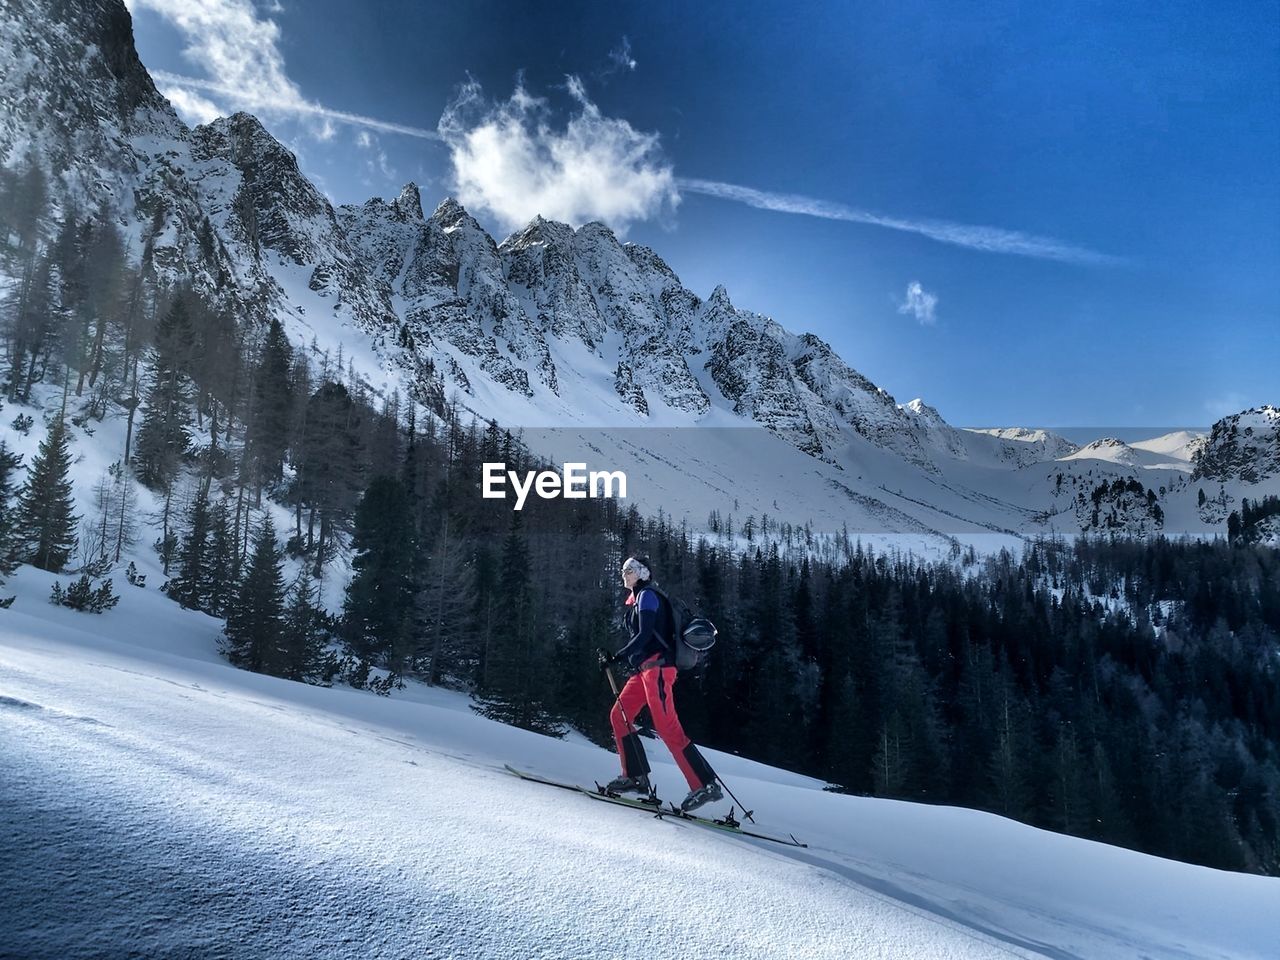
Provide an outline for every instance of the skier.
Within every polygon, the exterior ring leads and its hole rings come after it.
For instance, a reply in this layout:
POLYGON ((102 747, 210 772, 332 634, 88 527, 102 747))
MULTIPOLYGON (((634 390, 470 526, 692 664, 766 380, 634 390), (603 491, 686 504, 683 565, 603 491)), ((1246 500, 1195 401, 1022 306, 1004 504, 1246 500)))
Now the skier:
POLYGON ((646 559, 629 558, 622 565, 622 582, 631 591, 626 601, 630 642, 614 655, 601 654, 602 665, 626 660, 637 672, 626 681, 609 715, 623 772, 607 785, 610 792, 650 793, 649 764, 638 734, 631 728, 628 718, 634 718, 647 704, 656 732, 667 746, 691 788, 680 806, 686 812, 724 797, 715 773, 684 732, 674 707, 673 688, 677 675, 674 654, 674 619, 669 601, 652 587, 652 574, 646 559))

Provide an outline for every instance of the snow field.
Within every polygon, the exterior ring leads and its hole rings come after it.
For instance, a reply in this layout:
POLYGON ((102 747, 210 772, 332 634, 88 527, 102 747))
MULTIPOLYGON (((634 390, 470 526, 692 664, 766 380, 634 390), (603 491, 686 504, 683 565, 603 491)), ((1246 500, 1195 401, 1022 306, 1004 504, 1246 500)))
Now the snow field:
MULTIPOLYGON (((1279 933, 1280 881, 1194 867, 1042 831, 981 812, 827 794, 816 781, 708 750, 710 760, 769 831, 793 832, 811 846, 797 851, 618 808, 512 777, 500 769, 505 762, 584 783, 613 773, 617 758, 577 736, 557 741, 478 718, 461 695, 416 686, 390 699, 344 688, 316 688, 235 670, 214 652, 215 620, 179 609, 154 591, 121 586, 121 605, 98 618, 47 604, 50 575, 23 567, 6 586, 19 599, 0 618, 0 902, 7 903, 0 942, 23 957, 117 956, 736 957, 1116 957, 1224 958, 1269 956, 1279 933)), ((685 788, 659 743, 649 747, 659 790, 674 798, 685 788)))

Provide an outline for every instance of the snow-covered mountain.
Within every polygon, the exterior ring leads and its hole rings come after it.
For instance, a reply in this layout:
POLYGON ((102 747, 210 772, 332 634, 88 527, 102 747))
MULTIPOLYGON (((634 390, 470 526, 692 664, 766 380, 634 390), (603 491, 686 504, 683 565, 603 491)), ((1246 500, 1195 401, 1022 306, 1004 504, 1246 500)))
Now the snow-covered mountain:
POLYGON ((1129 445, 1135 449, 1160 454, 1173 460, 1191 462, 1195 454, 1207 441, 1207 436, 1201 432, 1185 430, 1178 430, 1147 440, 1133 442, 1129 445))
MULTIPOLYGON (((418 188, 408 183, 397 198, 335 208, 300 170, 295 157, 252 116, 242 113, 189 129, 157 91, 133 48, 130 17, 121 0, 51 1, 0 8, 0 158, 11 167, 33 159, 54 175, 53 196, 61 213, 103 211, 122 227, 136 258, 145 250, 163 278, 190 283, 213 302, 249 318, 279 317, 294 344, 342 355, 375 391, 399 388, 436 409, 450 396, 477 415, 513 427, 544 428, 526 437, 543 455, 628 471, 632 501, 701 523, 714 508, 873 535, 1002 543, 1021 535, 1081 530, 1078 508, 1064 509, 1063 488, 1137 477, 1162 500, 1165 530, 1218 531, 1226 520, 1174 502, 1199 493, 1185 485, 1187 440, 1168 448, 1102 443, 1081 450, 1046 431, 958 430, 921 399, 900 405, 812 334, 795 334, 773 319, 736 305, 722 286, 699 297, 653 249, 621 241, 600 222, 575 227, 538 218, 499 243, 456 201, 445 198, 426 216, 418 188)), ((1196 460, 1196 477, 1218 482, 1224 501, 1276 492, 1280 441, 1265 407, 1253 420, 1217 428, 1196 460)))
MULTIPOLYGON (((1106 437, 1092 442, 1070 454, 1060 458, 1062 460, 1100 460, 1112 463, 1135 467, 1154 467, 1162 464, 1171 465, 1171 456, 1144 449, 1135 445, 1131 445, 1112 437, 1106 437)), ((1191 470, 1189 460, 1184 462, 1187 470, 1191 470)))
MULTIPOLYGON (((1038 829, 980 811, 829 793, 819 781, 711 750, 706 753, 735 793, 752 806, 760 830, 796 835, 808 848, 784 847, 627 810, 509 776, 504 762, 587 785, 616 771, 617 757, 576 735, 557 741, 476 716, 463 695, 415 684, 387 699, 358 689, 304 685, 231 667, 214 650, 220 622, 125 584, 119 607, 98 617, 45 603, 54 575, 25 566, 6 586, 21 595, 0 632, 0 835, 0 899, 5 955, 43 959, 102 956, 321 957, 414 956, 485 958, 540 957, 892 958, 898 960, 1033 958, 1252 960, 1275 955, 1277 879, 1185 864, 1038 829)), ((674 764, 653 750, 655 784, 667 793, 683 781, 674 764)))
POLYGON ((1280 477, 1280 407, 1265 405, 1226 417, 1214 424, 1206 441, 1194 451, 1194 479, 1215 480, 1225 483, 1238 479, 1248 483, 1260 483, 1280 477))
POLYGON ((1008 449, 1021 453, 1020 462, 1037 462, 1050 459, 1059 459, 1077 451, 1079 446, 1063 437, 1046 430, 1037 428, 1011 427, 1013 428, 971 428, 971 432, 989 434, 1005 440, 1015 441, 1026 446, 1022 448, 1015 446, 1008 449))

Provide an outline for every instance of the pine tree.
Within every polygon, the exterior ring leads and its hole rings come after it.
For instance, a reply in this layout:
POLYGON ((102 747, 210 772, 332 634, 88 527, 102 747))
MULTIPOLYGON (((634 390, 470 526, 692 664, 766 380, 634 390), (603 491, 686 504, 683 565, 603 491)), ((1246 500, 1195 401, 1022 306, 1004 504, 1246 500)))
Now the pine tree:
POLYGON ((542 630, 531 576, 528 546, 522 528, 521 513, 513 512, 502 556, 500 586, 490 640, 485 655, 477 709, 485 716, 526 729, 558 736, 562 734, 562 728, 548 707, 547 700, 552 690, 549 658, 553 656, 542 630))
POLYGON ((20 249, 34 252, 40 235, 40 223, 47 211, 49 196, 47 179, 41 166, 33 154, 27 157, 25 169, 19 177, 7 220, 18 235, 20 249))
POLYGON ((236 590, 236 557, 235 538, 231 528, 231 520, 226 500, 217 500, 210 513, 210 531, 207 578, 208 591, 206 611, 217 617, 226 617, 236 590))
MULTIPOLYGON (((451 519, 446 509, 440 529, 430 546, 430 553, 423 564, 424 582, 415 599, 416 622, 421 639, 417 655, 425 661, 424 669, 426 682, 434 686, 451 660, 455 658, 472 633, 471 611, 475 601, 475 575, 467 554, 465 541, 449 528, 451 519)), ((419 548, 419 553, 426 553, 426 546, 419 548)))
POLYGON ((1026 770, 1034 756, 1032 741, 1028 731, 1029 717, 1023 699, 1017 694, 1013 681, 1005 674, 996 696, 997 726, 995 747, 989 765, 990 793, 990 806, 997 812, 1014 819, 1027 820, 1031 814, 1031 790, 1026 770))
POLYGON ((1070 723, 1060 723, 1056 732, 1052 761, 1053 778, 1050 791, 1051 801, 1051 821, 1056 828, 1068 834, 1078 835, 1089 821, 1086 797, 1085 768, 1075 732, 1070 723))
POLYGON ((290 591, 277 651, 277 661, 280 666, 280 675, 293 680, 305 680, 318 670, 321 661, 324 638, 322 624, 323 616, 314 598, 309 581, 305 575, 300 576, 290 591))
POLYGON ((279 642, 284 620, 284 588, 280 553, 277 546, 274 527, 268 514, 263 520, 248 568, 229 613, 225 630, 228 656, 233 664, 258 672, 266 672, 281 675, 286 668, 279 653, 279 642))
POLYGON ((75 548, 78 517, 73 514, 72 484, 69 478, 70 457, 64 424, 60 420, 49 430, 30 466, 27 482, 19 496, 19 556, 36 567, 56 573, 62 571, 75 548))
POLYGON ((411 572, 414 550, 412 514, 404 486, 397 477, 379 476, 371 482, 356 511, 353 547, 356 552, 344 607, 347 637, 355 654, 363 659, 390 658, 393 669, 400 669, 403 656, 407 652, 413 599, 411 572))
POLYGON ((248 454, 253 465, 253 474, 260 482, 277 483, 282 477, 285 454, 289 441, 289 430, 292 416, 293 398, 290 376, 292 352, 279 320, 273 316, 260 356, 254 376, 253 398, 247 431, 248 454))
POLYGON ((7 575, 14 570, 14 537, 16 525, 15 511, 11 502, 15 490, 14 477, 22 462, 22 456, 11 452, 3 439, 0 439, 0 576, 7 575))
POLYGON ((134 458, 141 482, 154 489, 165 489, 173 478, 190 443, 191 407, 193 390, 189 374, 189 354, 194 336, 190 320, 190 309, 185 295, 179 295, 165 314, 157 331, 152 354, 151 384, 146 398, 143 419, 137 437, 134 458))
POLYGON ((54 330, 53 258, 46 252, 38 255, 33 253, 26 261, 6 317, 9 348, 8 396, 10 400, 30 401, 31 386, 42 378, 51 353, 54 330))
POLYGON ((310 512, 306 536, 306 549, 314 557, 313 574, 318 577, 322 574, 323 565, 334 553, 337 533, 346 529, 360 496, 365 460, 365 452, 362 435, 363 410, 352 399, 346 388, 339 384, 326 383, 313 393, 306 406, 292 493, 301 507, 306 505, 310 512))
POLYGON ((186 531, 178 550, 178 570, 169 583, 168 594, 186 609, 209 610, 210 580, 210 531, 211 521, 207 493, 201 488, 192 506, 186 531))

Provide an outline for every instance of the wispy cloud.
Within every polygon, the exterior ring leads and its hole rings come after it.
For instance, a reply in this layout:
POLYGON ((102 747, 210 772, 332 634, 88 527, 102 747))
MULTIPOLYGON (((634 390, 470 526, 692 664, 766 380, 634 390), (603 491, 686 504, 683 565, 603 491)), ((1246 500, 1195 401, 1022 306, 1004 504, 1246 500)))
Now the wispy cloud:
POLYGON ((1058 240, 995 227, 963 224, 938 220, 901 218, 877 214, 839 203, 793 194, 767 192, 733 184, 692 178, 679 178, 676 182, 680 190, 734 201, 765 210, 805 215, 824 219, 867 224, 925 236, 936 241, 977 250, 1089 265, 1119 265, 1123 259, 1066 243, 1058 240))
POLYGON ((576 224, 599 218, 622 234, 632 222, 651 219, 675 208, 679 201, 671 166, 662 156, 657 135, 636 130, 627 121, 604 116, 589 98, 578 78, 569 76, 566 87, 577 108, 562 130, 555 128, 545 100, 529 94, 520 82, 509 100, 489 103, 476 81, 467 82, 441 118, 438 131, 450 150, 454 188, 463 205, 492 213, 508 228, 519 227, 537 215, 576 224))
MULTIPOLYGON (((216 115, 238 109, 268 112, 315 121, 312 132, 319 140, 331 139, 336 122, 430 139, 438 138, 433 131, 328 108, 306 99, 287 73, 279 45, 280 31, 274 20, 262 18, 251 0, 126 0, 131 11, 149 10, 163 17, 181 32, 186 43, 182 56, 207 77, 194 77, 163 71, 151 73, 160 88, 184 117, 194 122, 206 122, 216 115)), ((280 12, 278 3, 270 11, 280 12)))
POLYGON ((611 71, 620 71, 633 72, 637 67, 637 62, 633 56, 629 39, 624 34, 618 46, 609 51, 608 57, 611 71))
MULTIPOLYGON (((431 140, 440 140, 439 134, 431 130, 385 121, 359 114, 331 109, 303 99, 271 95, 260 91, 253 92, 235 88, 230 84, 188 77, 157 70, 150 72, 164 94, 173 100, 168 91, 175 88, 185 91, 197 90, 220 95, 227 104, 244 109, 272 111, 282 114, 313 118, 324 121, 335 121, 382 132, 401 134, 431 140)), ((320 127, 316 132, 324 139, 328 139, 332 132, 320 127)))
POLYGON ((938 302, 938 296, 925 291, 920 282, 916 281, 908 284, 905 299, 899 303, 898 313, 913 316, 922 326, 933 326, 936 322, 935 308, 938 302))
POLYGON ((366 152, 369 156, 364 162, 364 173, 363 182, 371 186, 379 176, 384 181, 389 181, 395 178, 395 171, 392 167, 378 137, 366 130, 362 130, 357 133, 354 141, 357 147, 366 152))

